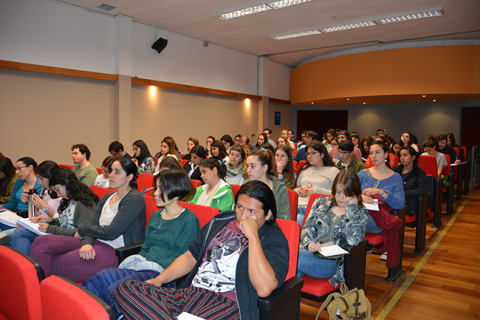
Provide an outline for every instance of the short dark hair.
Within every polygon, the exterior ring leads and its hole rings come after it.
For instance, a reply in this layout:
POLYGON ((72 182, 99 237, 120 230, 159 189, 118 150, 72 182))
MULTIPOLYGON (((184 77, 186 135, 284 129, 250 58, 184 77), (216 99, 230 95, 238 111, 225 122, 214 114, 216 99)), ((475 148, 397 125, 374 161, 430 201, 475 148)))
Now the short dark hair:
POLYGON ((309 130, 304 130, 300 133, 302 134, 306 134, 309 130))
POLYGON ((259 147, 267 150, 270 150, 273 154, 274 150, 274 148, 270 143, 266 142, 259 147))
POLYGON ((268 128, 266 128, 262 131, 268 131, 270 135, 271 133, 272 135, 272 130, 268 128))
POLYGON ((165 201, 165 195, 170 200, 178 197, 179 200, 181 200, 188 195, 191 190, 192 186, 191 182, 187 174, 182 170, 168 170, 159 172, 155 177, 155 181, 159 181, 160 189, 160 196, 163 201, 165 201))
POLYGON ((109 156, 105 158, 102 163, 102 167, 108 168, 111 173, 111 167, 114 161, 117 160, 117 157, 113 156, 109 156))
POLYGON ((276 218, 277 212, 276 204, 275 199, 273 192, 268 185, 260 181, 254 180, 255 181, 250 181, 242 185, 242 186, 235 196, 235 203, 237 203, 239 195, 245 195, 250 198, 254 198, 262 203, 262 208, 264 212, 264 216, 267 216, 269 211, 273 212, 271 218, 265 221, 265 224, 269 225, 274 223, 276 218))
POLYGON ((220 140, 223 141, 224 141, 230 144, 231 147, 234 143, 232 137, 230 135, 226 134, 227 135, 223 135, 220 140))
POLYGON ((206 154, 205 149, 204 147, 200 145, 196 145, 195 148, 194 146, 190 152, 190 154, 194 154, 201 158, 201 159, 205 159, 206 158, 206 154))
POLYGON ((354 147, 353 142, 347 139, 339 143, 338 149, 344 151, 350 152, 350 153, 354 151, 354 147))
POLYGON ((109 152, 113 151, 118 153, 120 150, 124 151, 124 147, 123 144, 118 141, 113 141, 109 146, 108 150, 109 152))
POLYGON ((313 140, 317 140, 318 136, 317 132, 316 132, 312 130, 309 130, 305 133, 308 134, 313 140))
POLYGON ((351 136, 349 132, 345 130, 342 130, 338 132, 337 136, 341 135, 345 135, 347 139, 351 139, 351 136))
POLYGON ((81 143, 82 144, 76 144, 71 147, 71 151, 73 151, 75 149, 79 149, 79 152, 86 155, 86 159, 89 160, 90 158, 91 153, 89 149, 85 144, 81 143))
POLYGON ((242 135, 240 134, 238 134, 234 137, 237 138, 242 138, 242 135))
POLYGON ((0 180, 0 196, 6 196, 8 191, 7 187, 10 182, 10 181, 15 175, 15 168, 10 158, 4 156, 0 156, 0 172, 3 172, 5 175, 4 179, 0 180))

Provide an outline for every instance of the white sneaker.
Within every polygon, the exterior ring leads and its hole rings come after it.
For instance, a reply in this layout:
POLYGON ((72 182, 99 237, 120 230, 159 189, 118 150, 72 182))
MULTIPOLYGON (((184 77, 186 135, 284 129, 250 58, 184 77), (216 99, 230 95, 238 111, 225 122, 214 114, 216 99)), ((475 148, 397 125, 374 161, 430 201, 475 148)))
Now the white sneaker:
POLYGON ((386 261, 387 259, 387 252, 385 252, 381 254, 380 258, 381 260, 386 261))

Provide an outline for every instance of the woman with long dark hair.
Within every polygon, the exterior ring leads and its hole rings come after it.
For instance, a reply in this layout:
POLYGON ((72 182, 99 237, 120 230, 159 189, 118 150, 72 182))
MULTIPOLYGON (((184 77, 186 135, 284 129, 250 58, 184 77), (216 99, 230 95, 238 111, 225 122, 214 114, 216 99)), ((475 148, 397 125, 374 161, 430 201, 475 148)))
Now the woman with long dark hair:
MULTIPOLYGON (((40 223, 39 230, 46 233, 73 237, 79 225, 88 223, 98 201, 98 197, 85 185, 79 181, 74 173, 70 170, 63 168, 58 168, 58 165, 52 161, 46 161, 38 166, 37 171, 42 185, 46 191, 43 199, 32 199, 36 204, 37 208, 41 211, 39 215, 30 219, 33 223, 40 223), (50 187, 55 185, 57 186, 58 194, 50 187), (51 200, 50 196, 56 198, 51 200), (49 210, 44 211, 45 207, 49 210)), ((23 227, 15 229, 9 245, 29 255, 32 245, 38 235, 23 227)))
POLYGON ((286 185, 289 190, 295 190, 295 183, 297 176, 294 170, 293 163, 293 156, 292 151, 290 147, 286 145, 277 144, 277 146, 274 153, 275 155, 273 166, 273 170, 276 174, 278 179, 286 185))
POLYGON ((140 173, 152 174, 155 170, 155 159, 151 155, 149 150, 147 146, 143 140, 137 140, 132 144, 134 157, 133 155, 132 161, 138 166, 137 172, 140 173))
MULTIPOLYGON (((180 164, 181 162, 181 158, 177 155, 175 147, 176 145, 173 139, 171 138, 166 138, 162 140, 161 144, 161 148, 160 152, 161 156, 159 157, 158 162, 159 163, 164 159, 167 157, 171 157, 176 159, 180 164)), ((158 164, 155 170, 155 174, 159 174, 159 168, 158 164)))
MULTIPOLYGON (((109 178, 111 188, 116 190, 102 197, 97 206, 88 224, 79 225, 74 238, 58 236, 47 236, 39 237, 34 241, 30 256, 39 263, 43 270, 46 277, 52 274, 63 276, 73 281, 84 281, 105 268, 118 268, 118 260, 115 253, 115 248, 133 244, 144 241, 146 218, 146 206, 144 197, 136 190, 136 183, 137 169, 135 164, 127 158, 119 158, 112 165, 112 171, 109 178)), ((50 185, 53 190, 61 194, 67 186, 50 181, 50 185)))
POLYGON ((202 160, 206 158, 206 153, 204 148, 200 145, 194 147, 193 148, 190 153, 191 157, 191 159, 187 161, 183 167, 183 168, 191 180, 192 179, 201 181, 202 185, 204 183, 201 177, 200 168, 199 170, 199 165, 202 160))
POLYGON ((224 144, 220 141, 217 140, 212 143, 210 147, 211 147, 211 158, 214 159, 219 160, 224 163, 225 163, 226 159, 227 159, 228 155, 225 148, 224 144))
POLYGON ((339 171, 335 166, 326 148, 321 141, 312 141, 306 146, 307 150, 306 151, 307 161, 300 170, 297 178, 295 191, 299 194, 297 216, 297 222, 302 225, 309 199, 312 193, 331 194, 333 182, 339 171))

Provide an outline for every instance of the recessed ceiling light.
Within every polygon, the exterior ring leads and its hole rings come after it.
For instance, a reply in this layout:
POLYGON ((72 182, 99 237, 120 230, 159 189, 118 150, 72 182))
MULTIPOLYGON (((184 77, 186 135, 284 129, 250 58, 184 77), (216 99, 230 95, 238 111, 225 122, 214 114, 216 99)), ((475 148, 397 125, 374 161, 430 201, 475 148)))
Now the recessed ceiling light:
POLYGON ((314 104, 314 102, 311 102, 311 104, 314 104))
POLYGON ((274 9, 280 9, 295 5, 313 1, 315 0, 285 0, 275 1, 271 2, 271 1, 263 1, 255 3, 253 5, 243 6, 213 14, 217 17, 222 20, 226 20, 266 11, 274 9))
POLYGON ((363 104, 366 104, 366 102, 363 102, 363 104))
POLYGON ((423 99, 424 98, 427 96, 423 95, 423 99))
POLYGON ((426 9, 422 10, 405 13, 399 14, 390 15, 382 18, 374 19, 379 24, 386 24, 396 22, 406 21, 411 20, 415 20, 425 18, 441 16, 444 14, 441 7, 436 8, 426 9))
POLYGON ((321 31, 317 30, 311 30, 307 31, 299 32, 287 34, 277 36, 273 36, 273 39, 277 40, 281 40, 293 38, 301 37, 310 35, 321 34, 321 31))
POLYGON ((346 30, 364 27, 378 25, 373 21, 363 21, 365 22, 352 23, 335 26, 325 28, 321 30, 324 33, 346 30))
POLYGON ((350 100, 348 97, 347 100, 350 100))
POLYGON ((434 102, 436 102, 435 98, 433 101, 434 102))
POLYGON ((106 4, 102 4, 96 7, 96 8, 107 11, 110 11, 116 9, 116 7, 106 4))

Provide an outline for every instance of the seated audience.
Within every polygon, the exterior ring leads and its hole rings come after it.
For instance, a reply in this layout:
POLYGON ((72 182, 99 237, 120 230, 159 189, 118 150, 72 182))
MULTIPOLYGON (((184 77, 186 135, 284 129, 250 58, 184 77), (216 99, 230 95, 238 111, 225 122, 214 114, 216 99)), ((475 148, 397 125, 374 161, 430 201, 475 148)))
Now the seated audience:
MULTIPOLYGON (((360 171, 358 175, 361 181, 362 193, 362 199, 367 203, 373 203, 372 195, 379 194, 382 200, 386 203, 393 209, 402 209, 405 202, 403 183, 400 175, 391 170, 389 162, 385 161, 389 158, 389 147, 382 141, 376 141, 370 148, 370 156, 374 167, 360 171)), ((371 216, 369 214, 367 228, 366 232, 373 233, 380 233, 383 229, 379 228, 371 216)))
POLYGON ((222 136, 221 141, 224 145, 227 155, 228 154, 230 153, 230 150, 233 145, 234 144, 231 136, 227 134, 222 136))
POLYGON ((348 170, 357 173, 366 168, 365 164, 363 162, 353 158, 353 150, 360 150, 354 147, 353 142, 349 140, 343 140, 339 145, 338 150, 339 160, 336 164, 336 166, 340 171, 344 170, 348 170))
POLYGON ((305 148, 305 138, 306 132, 309 130, 303 130, 301 133, 301 139, 302 141, 298 143, 297 142, 297 146, 296 149, 299 150, 303 148, 305 148))
POLYGON ((214 137, 212 136, 208 136, 206 139, 206 152, 208 157, 212 156, 211 149, 211 144, 215 141, 216 141, 214 137))
POLYGON ((83 183, 89 187, 94 184, 95 180, 98 175, 98 171, 89 161, 91 153, 88 147, 84 144, 77 144, 72 146, 71 150, 72 152, 72 157, 74 164, 71 170, 77 177, 79 181, 83 183))
POLYGON ((259 149, 257 149, 250 153, 247 159, 247 170, 249 181, 257 180, 262 182, 272 189, 275 199, 277 211, 277 218, 291 220, 290 202, 288 195, 288 190, 285 184, 280 181, 273 173, 273 153, 259 149))
POLYGON ((191 151, 190 150, 191 158, 183 167, 184 170, 187 174, 190 179, 199 180, 203 184, 204 184, 203 179, 202 181, 199 165, 202 160, 206 158, 206 155, 205 150, 202 145, 198 145, 194 147, 193 147, 191 151))
POLYGON ((109 146, 109 148, 108 150, 111 155, 115 157, 125 157, 131 159, 132 159, 132 156, 131 156, 125 151, 124 150, 123 144, 117 141, 113 141, 109 146))
POLYGON ((9 158, 0 155, 0 204, 4 204, 9 202, 11 197, 13 193, 13 189, 18 177, 15 172, 16 170, 12 162, 9 158))
POLYGON ((306 212, 306 208, 308 204, 309 198, 313 193, 317 193, 330 195, 331 193, 333 182, 339 171, 335 166, 327 151, 326 147, 319 141, 312 141, 307 146, 307 161, 301 168, 298 175, 296 183, 296 190, 299 196, 298 200, 297 221, 301 227, 306 212))
MULTIPOLYGON (((74 173, 67 169, 58 167, 52 160, 47 163, 43 162, 39 167, 39 177, 43 175, 51 177, 41 177, 42 185, 46 190, 44 199, 34 199, 38 211, 41 214, 30 219, 33 223, 40 223, 38 230, 49 234, 73 237, 76 232, 79 225, 88 224, 99 199, 90 189, 78 181, 74 173), (45 212, 39 210, 41 207, 49 209, 45 212), (51 196, 56 197, 52 200, 51 196)), ((30 254, 33 242, 39 236, 25 228, 21 227, 15 230, 11 238, 10 245, 26 254, 30 254)))
MULTIPOLYGON (((290 140, 289 135, 288 136, 289 130, 287 129, 283 129, 281 133, 281 137, 283 137, 287 145, 288 144, 292 150, 293 148, 294 150, 295 146, 294 142, 290 140)), ((278 143, 277 144, 278 146, 278 143)))
MULTIPOLYGON (((175 143, 173 139, 167 137, 162 140, 160 153, 161 155, 158 160, 159 163, 164 159, 167 157, 172 157, 176 159, 179 163, 181 163, 181 159, 177 154, 175 148, 175 143)), ((154 174, 158 174, 159 172, 159 167, 157 164, 154 174)))
POLYGON ((187 154, 184 155, 183 160, 190 160, 191 158, 191 152, 194 147, 199 145, 199 140, 193 137, 189 137, 187 143, 187 154))
POLYGON ((403 146, 412 146, 412 148, 414 148, 416 152, 419 152, 418 146, 414 143, 413 135, 410 131, 407 131, 403 132, 400 139, 403 143, 403 146))
POLYGON ((300 240, 300 245, 297 276, 302 277, 306 275, 315 278, 327 278, 334 277, 328 281, 335 287, 345 281, 343 270, 343 259, 333 260, 316 257, 313 253, 319 251, 323 246, 336 245, 343 247, 347 245, 354 246, 358 245, 364 238, 368 217, 368 211, 363 205, 361 197, 361 186, 360 181, 356 173, 347 170, 339 173, 334 180, 331 192, 331 197, 320 197, 316 199, 302 229, 300 240))
MULTIPOLYGON (((398 157, 397 157, 392 153, 389 152, 388 155, 389 163, 389 167, 392 167, 398 165, 398 157)), ((381 142, 387 145, 390 151, 390 148, 389 143, 386 136, 382 134, 379 135, 379 136, 375 138, 375 142, 381 142)), ((366 162, 365 163, 366 167, 373 167, 374 165, 371 159, 371 156, 369 155, 366 162)))
POLYGON ((362 153, 362 161, 365 162, 366 162, 370 154, 370 147, 374 142, 374 141, 373 137, 369 136, 367 136, 363 138, 360 143, 360 149, 362 153))
MULTIPOLYGON (((317 139, 317 134, 315 131, 309 130, 308 130, 305 134, 304 142, 306 146, 313 141, 316 141, 317 139)), ((307 156, 306 155, 307 151, 306 147, 298 150, 297 154, 294 159, 296 161, 299 163, 300 161, 307 160, 307 156)))
MULTIPOLYGON (((176 154, 178 159, 181 159, 181 153, 180 153, 177 145, 174 139, 170 136, 166 136, 162 141, 167 141, 168 146, 173 145, 173 149, 176 151, 174 153, 176 154)), ((162 151, 160 151, 155 154, 155 158, 160 158, 162 155, 162 151)))
MULTIPOLYGON (((334 143, 335 139, 332 139, 331 144, 332 148, 330 152, 329 153, 331 159, 336 163, 339 161, 340 157, 339 158, 338 146, 334 146, 334 143)), ((345 140, 351 141, 350 133, 349 132, 345 130, 341 130, 337 135, 336 140, 339 145, 342 141, 347 141, 345 140)), ((358 148, 354 148, 352 152, 352 156, 359 161, 362 161, 362 156, 361 152, 358 148)))
POLYGON ((403 182, 405 201, 407 208, 406 215, 412 216, 419 213, 418 210, 418 198, 427 195, 427 180, 425 172, 420 168, 418 166, 417 152, 411 147, 401 147, 400 154, 401 165, 392 168, 392 170, 400 175, 403 182))
POLYGON ((149 220, 145 234, 145 240, 139 253, 128 257, 116 268, 104 269, 81 285, 101 298, 111 306, 118 318, 121 314, 114 300, 114 289, 122 282, 126 280, 136 280, 145 281, 156 277, 161 273, 176 259, 187 251, 189 243, 197 237, 200 230, 198 218, 188 209, 182 207, 178 201, 185 197, 190 191, 190 181, 183 170, 161 171, 155 178, 156 189, 155 196, 156 205, 162 209, 155 212, 149 220))
POLYGON ((402 140, 398 139, 396 140, 394 140, 390 147, 390 153, 396 156, 398 157, 396 158, 400 158, 400 151, 403 146, 404 146, 402 140))
POLYGON ((394 139, 388 135, 388 133, 387 129, 378 129, 376 135, 378 137, 382 135, 384 135, 387 140, 387 141, 389 145, 393 143, 394 141, 394 139))
POLYGON ((109 177, 111 170, 111 166, 113 162, 118 158, 114 156, 109 156, 104 159, 101 166, 102 174, 99 174, 96 179, 94 183, 94 185, 101 187, 108 188, 109 188, 109 177))
MULTIPOLYGON (((15 212, 28 210, 28 192, 33 189, 35 193, 40 194, 42 191, 42 187, 36 173, 37 163, 31 157, 23 157, 18 160, 15 165, 15 173, 17 174, 18 178, 14 184, 12 194, 9 201, 6 204, 0 205, 0 209, 6 209, 15 212)), ((4 231, 12 228, 1 223, 0 224, 0 230, 4 231)))
POLYGON ((237 134, 234 139, 234 145, 240 145, 242 143, 241 140, 242 136, 241 134, 237 134))
POLYGON ((241 185, 243 184, 244 180, 248 178, 246 162, 247 156, 246 148, 241 145, 235 145, 231 147, 229 155, 229 159, 226 164, 227 172, 225 181, 230 184, 241 185))
MULTIPOLYGON (((297 141, 294 134, 294 131, 290 129, 289 131, 288 129, 288 139, 295 144, 297 143, 297 141)), ((293 147, 292 148, 293 150, 293 147)))
POLYGON ((275 149, 274 148, 271 144, 267 143, 265 143, 261 145, 260 148, 262 150, 268 150, 272 152, 273 155, 275 149))
POLYGON ((132 160, 137 166, 137 172, 140 173, 153 174, 155 170, 156 165, 155 160, 151 155, 149 150, 147 146, 143 140, 137 140, 132 144, 134 156, 133 156, 132 160))
POLYGON ((327 138, 324 140, 322 142, 326 148, 329 154, 332 149, 333 148, 331 144, 332 140, 337 137, 337 133, 335 129, 331 128, 327 130, 327 138))
POLYGON ((250 143, 250 139, 246 136, 242 136, 241 141, 242 144, 248 147, 249 151, 251 151, 255 150, 255 146, 251 145, 250 143))
POLYGON ((462 151, 460 145, 456 144, 455 137, 453 133, 448 133, 446 134, 447 140, 447 146, 451 147, 452 148, 456 147, 460 149, 460 153, 459 151, 460 156, 459 157, 461 162, 465 162, 466 160, 462 151))
POLYGON ((187 312, 203 319, 219 318, 224 319, 259 319, 259 310, 257 306, 257 297, 267 297, 284 282, 288 269, 289 254, 287 241, 281 230, 275 222, 276 212, 274 194, 267 185, 257 181, 251 181, 242 186, 236 197, 236 212, 230 211, 217 215, 208 226, 202 228, 199 236, 189 244, 189 250, 172 263, 169 267, 156 278, 143 282, 130 280, 119 285, 115 291, 117 304, 126 318, 151 318, 151 315, 166 314, 174 318, 181 312, 187 312), (187 276, 178 289, 161 288, 165 284, 186 275, 187 276))
POLYGON ((450 160, 451 164, 456 163, 458 164, 462 162, 461 161, 458 156, 455 150, 447 145, 447 139, 446 135, 442 134, 441 133, 438 137, 437 135, 438 142, 438 146, 436 149, 437 151, 450 156, 450 160))
POLYGON ((448 165, 446 158, 444 154, 437 151, 436 149, 438 146, 438 139, 437 137, 433 135, 429 135, 422 145, 422 150, 424 151, 421 155, 425 156, 426 155, 435 156, 437 164, 437 170, 438 176, 442 175, 443 168, 448 165))
POLYGON ((285 146, 281 145, 277 145, 275 152, 275 157, 273 165, 273 172, 276 172, 278 179, 286 185, 288 190, 295 190, 295 183, 297 175, 296 174, 293 165, 293 156, 291 148, 285 145, 285 146))
MULTIPOLYGON (((225 165, 222 161, 211 158, 200 161, 200 168, 201 176, 205 184, 196 188, 196 192, 194 198, 190 203, 218 208, 221 211, 232 210, 234 205, 234 199, 232 190, 230 185, 224 180, 226 175, 226 169, 225 165)), ((219 140, 217 142, 223 145, 219 140)))
POLYGON ((266 136, 268 138, 264 141, 270 143, 274 149, 276 146, 275 142, 271 139, 272 131, 271 129, 267 128, 266 127, 263 131, 263 132, 266 136))
POLYGON ((225 163, 228 158, 228 155, 225 149, 225 148, 224 144, 220 141, 214 141, 211 145, 211 156, 210 158, 217 160, 219 160, 224 163, 225 163))
MULTIPOLYGON (((117 190, 104 196, 99 202, 88 224, 79 224, 74 237, 51 235, 39 237, 34 241, 30 255, 33 259, 39 263, 46 277, 53 274, 63 276, 73 281, 84 281, 104 269, 118 267, 118 260, 114 249, 144 241, 146 218, 146 206, 144 197, 136 190, 137 169, 134 163, 128 159, 123 157, 117 159, 112 165, 112 171, 110 175, 110 187, 117 190)), ((68 196, 65 185, 59 184, 54 185, 50 180, 50 185, 57 194, 68 196)))

